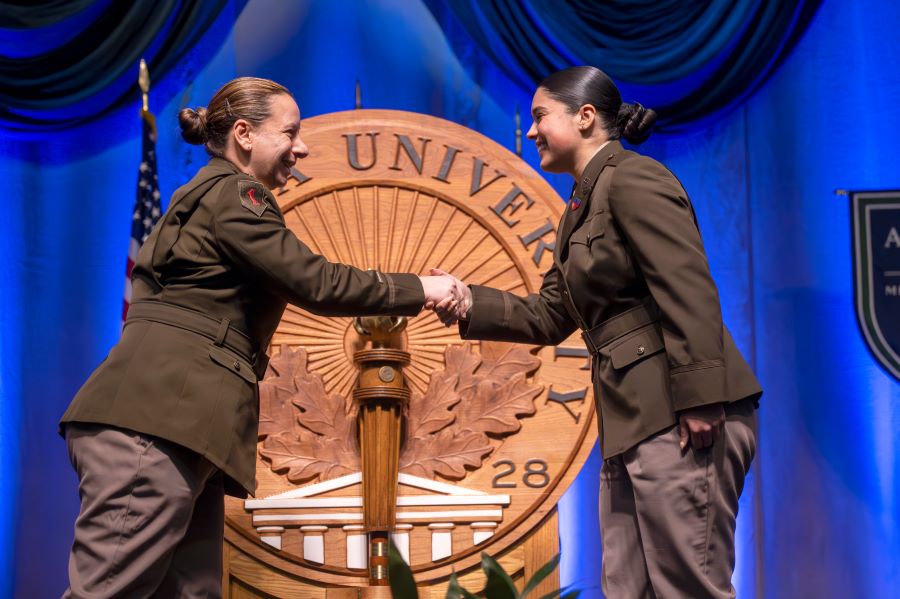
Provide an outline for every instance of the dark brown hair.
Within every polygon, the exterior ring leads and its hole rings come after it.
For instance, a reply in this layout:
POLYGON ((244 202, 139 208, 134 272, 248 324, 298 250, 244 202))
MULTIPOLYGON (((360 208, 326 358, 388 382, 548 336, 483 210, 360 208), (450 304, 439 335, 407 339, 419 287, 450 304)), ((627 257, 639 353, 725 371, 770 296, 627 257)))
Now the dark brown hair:
POLYGON ((241 118, 257 126, 271 115, 270 98, 280 94, 292 95, 285 87, 271 80, 251 77, 240 77, 232 80, 220 88, 210 101, 208 107, 184 108, 178 113, 182 136, 189 143, 195 145, 204 144, 208 153, 214 156, 221 156, 224 151, 228 136, 235 121, 241 118))
POLYGON ((656 112, 637 103, 624 103, 618 89, 612 80, 601 70, 591 66, 579 66, 560 70, 550 75, 541 82, 539 86, 547 91, 549 95, 566 106, 569 112, 575 114, 585 103, 594 106, 611 140, 622 138, 632 144, 640 144, 649 137, 657 116, 656 112))

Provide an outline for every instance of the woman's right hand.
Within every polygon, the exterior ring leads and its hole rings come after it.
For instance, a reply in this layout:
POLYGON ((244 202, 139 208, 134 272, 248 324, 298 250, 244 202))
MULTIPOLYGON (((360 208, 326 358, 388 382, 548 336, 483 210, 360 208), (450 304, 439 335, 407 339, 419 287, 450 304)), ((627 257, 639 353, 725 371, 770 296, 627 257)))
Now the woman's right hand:
POLYGON ((433 271, 431 276, 421 276, 419 277, 422 284, 425 297, 425 302, 424 307, 428 309, 434 309, 436 305, 444 302, 456 304, 460 301, 461 297, 458 289, 457 280, 449 275, 436 275, 433 271))
POLYGON ((460 320, 467 320, 473 304, 471 291, 467 285, 460 280, 445 272, 438 269, 431 269, 431 275, 450 278, 454 285, 453 294, 436 303, 432 307, 441 321, 446 326, 451 326, 460 320))

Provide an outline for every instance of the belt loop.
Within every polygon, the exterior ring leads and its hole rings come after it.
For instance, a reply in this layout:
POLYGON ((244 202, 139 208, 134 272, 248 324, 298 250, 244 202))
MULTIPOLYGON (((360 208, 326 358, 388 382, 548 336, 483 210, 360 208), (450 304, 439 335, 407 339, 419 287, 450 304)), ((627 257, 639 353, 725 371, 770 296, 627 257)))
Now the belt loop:
POLYGON ((220 321, 217 333, 214 343, 217 346, 222 346, 226 337, 228 330, 230 326, 230 319, 224 318, 220 321))

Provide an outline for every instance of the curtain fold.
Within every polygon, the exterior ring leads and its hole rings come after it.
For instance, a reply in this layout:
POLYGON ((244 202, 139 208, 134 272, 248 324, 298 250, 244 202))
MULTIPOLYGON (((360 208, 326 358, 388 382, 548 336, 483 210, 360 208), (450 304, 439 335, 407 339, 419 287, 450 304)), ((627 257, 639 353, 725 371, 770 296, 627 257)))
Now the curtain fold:
POLYGON ((642 96, 634 99, 649 104, 659 113, 659 128, 674 130, 739 104, 765 81, 792 49, 821 4, 821 0, 780 0, 774 3, 755 0, 708 0, 688 3, 681 0, 613 0, 601 2, 590 0, 432 0, 427 3, 440 22, 446 15, 445 7, 483 52, 516 83, 530 92, 546 75, 569 66, 587 64, 599 67, 621 84, 624 90, 642 96))
POLYGON ((10 39, 59 39, 58 44, 46 43, 38 53, 22 56, 14 42, 0 48, 0 126, 10 129, 51 131, 82 124, 138 97, 137 66, 140 59, 146 58, 153 79, 159 79, 181 59, 211 25, 228 0, 206 0, 199 2, 184 0, 141 0, 126 2, 104 0, 65 2, 51 0, 27 7, 15 2, 0 2, 0 36, 10 39), (47 33, 66 27, 78 28, 62 36, 52 36, 47 33))

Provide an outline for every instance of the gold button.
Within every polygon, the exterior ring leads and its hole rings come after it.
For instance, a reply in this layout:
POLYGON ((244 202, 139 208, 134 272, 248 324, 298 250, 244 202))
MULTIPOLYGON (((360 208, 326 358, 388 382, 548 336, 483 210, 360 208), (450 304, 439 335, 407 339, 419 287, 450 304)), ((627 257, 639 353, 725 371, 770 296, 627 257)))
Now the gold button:
POLYGON ((637 355, 643 355, 645 352, 646 351, 644 346, 639 346, 637 349, 637 355))

